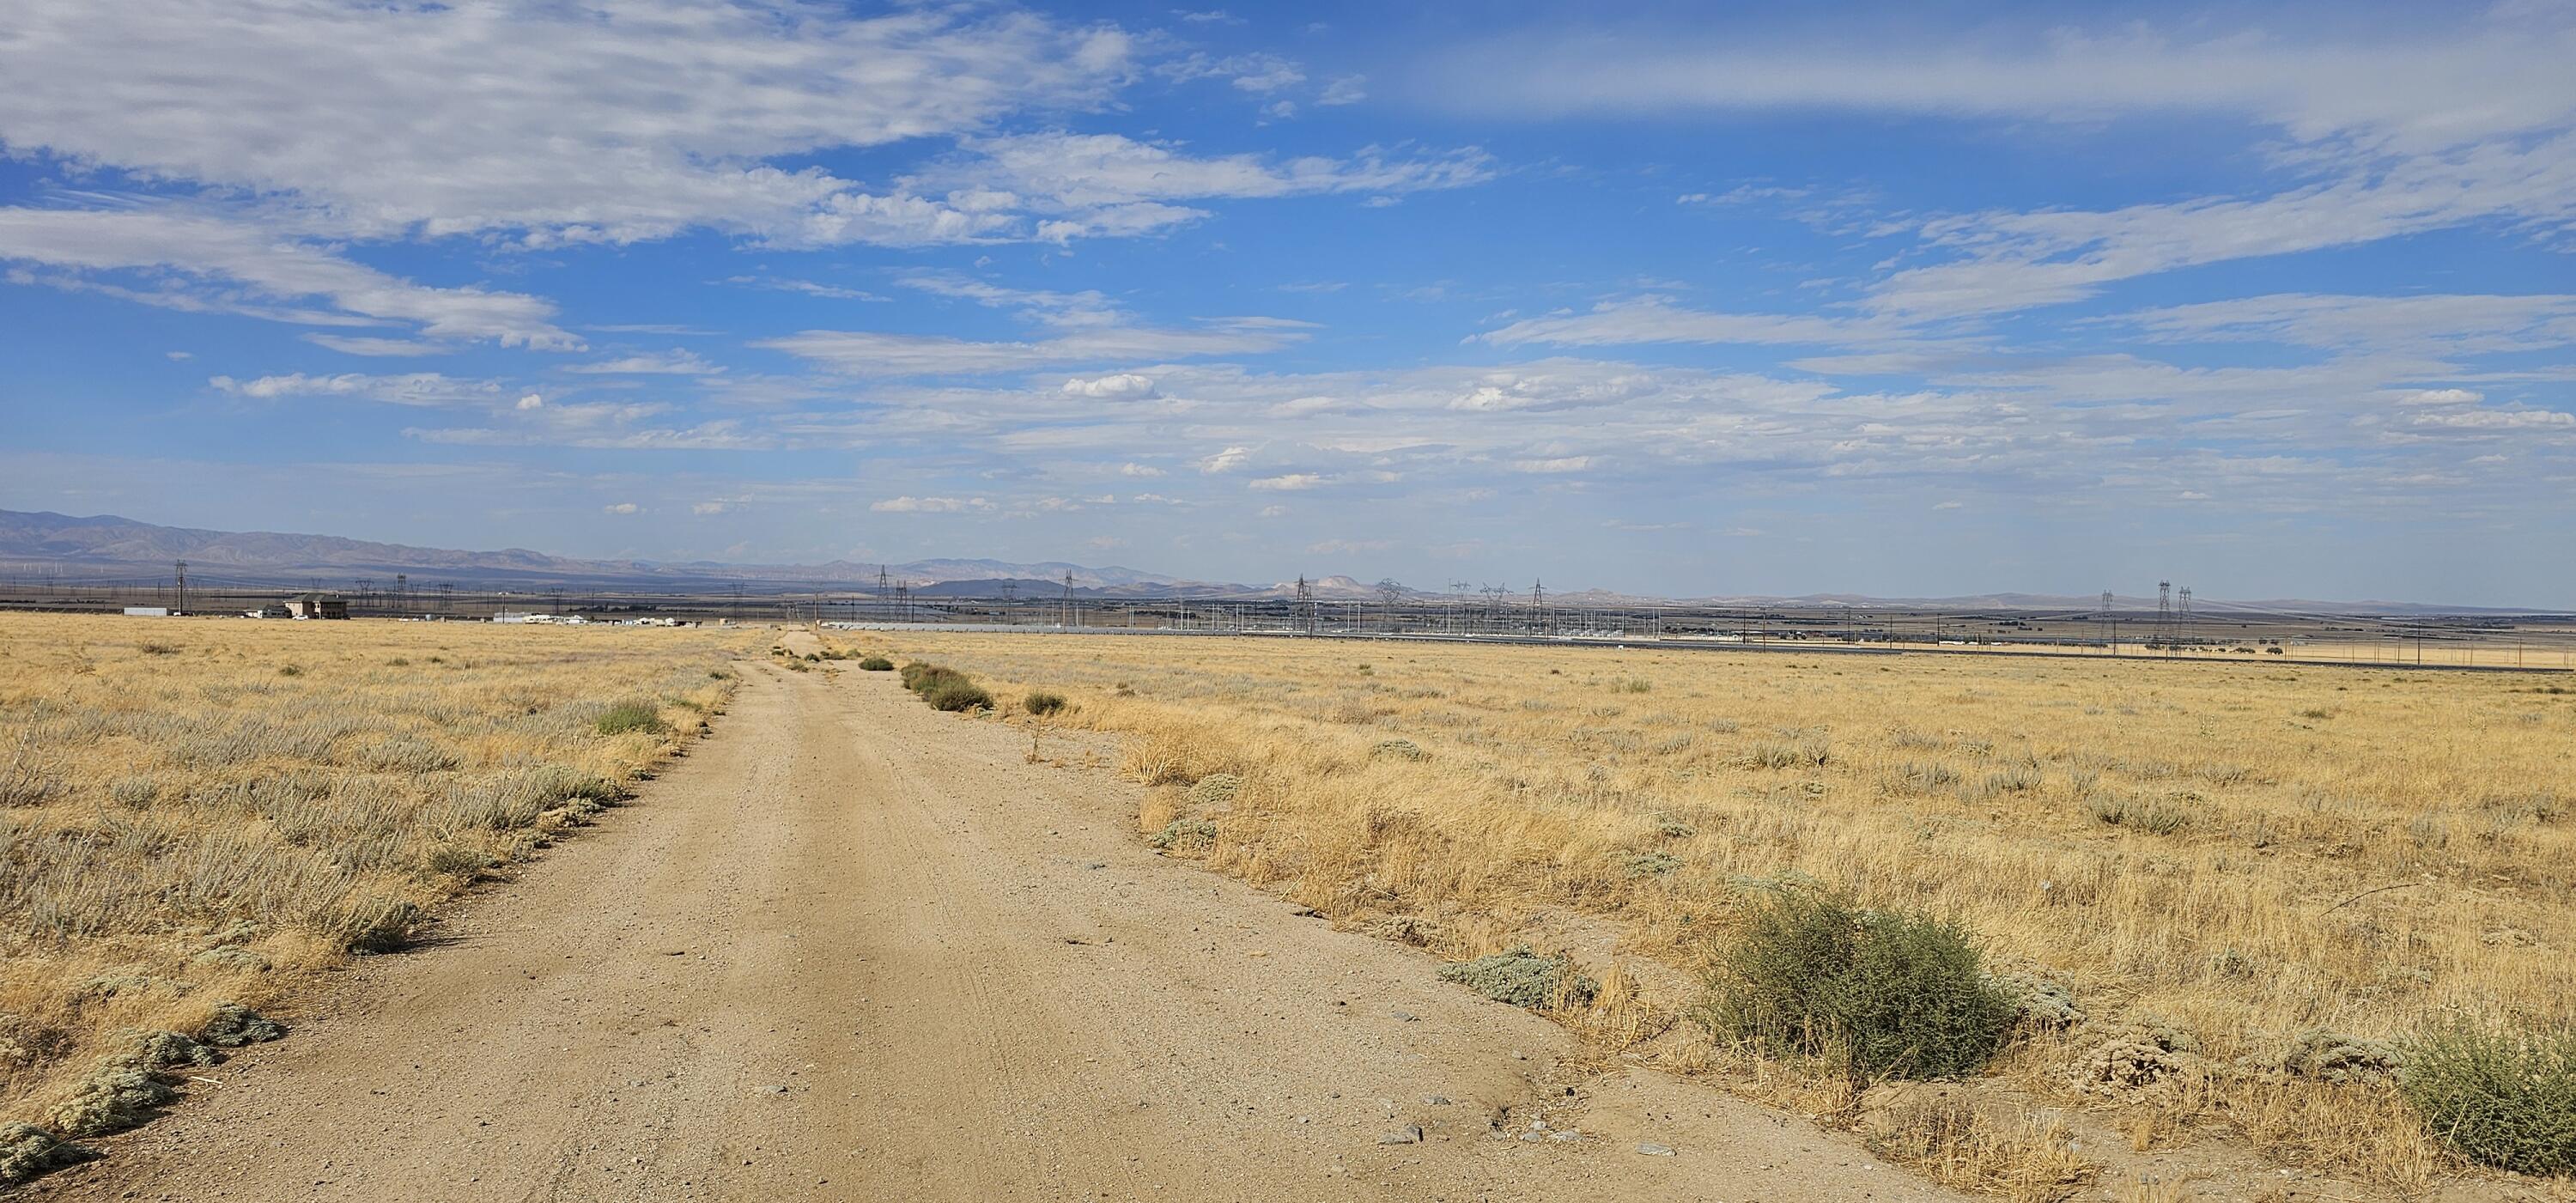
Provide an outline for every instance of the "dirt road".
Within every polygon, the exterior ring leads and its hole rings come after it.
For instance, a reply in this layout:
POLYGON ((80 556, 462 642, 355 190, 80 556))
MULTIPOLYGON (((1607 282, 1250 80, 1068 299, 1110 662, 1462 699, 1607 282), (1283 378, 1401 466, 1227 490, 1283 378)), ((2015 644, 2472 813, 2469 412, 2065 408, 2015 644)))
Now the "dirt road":
POLYGON ((757 665, 716 734, 630 805, 456 912, 433 947, 366 962, 287 1041, 236 1056, 169 1116, 108 1143, 109 1159, 43 1180, 41 1191, 85 1198, 286 1200, 1043 1199, 1948 1199, 1847 1140, 1653 1074, 1585 1076, 1556 1068, 1572 1043, 1552 1024, 1437 981, 1423 953, 1330 928, 1255 889, 1146 852, 1132 833, 1133 790, 1101 772, 1024 763, 1025 734, 928 711, 886 674, 792 674, 757 665), (1577 1138, 1522 1140, 1534 1117, 1577 1138))

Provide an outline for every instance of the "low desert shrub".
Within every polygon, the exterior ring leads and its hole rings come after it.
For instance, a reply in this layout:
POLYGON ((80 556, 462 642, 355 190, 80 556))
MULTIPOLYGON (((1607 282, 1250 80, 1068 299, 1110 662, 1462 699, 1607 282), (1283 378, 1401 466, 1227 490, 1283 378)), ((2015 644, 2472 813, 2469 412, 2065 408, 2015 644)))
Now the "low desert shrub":
POLYGON ((1220 772, 1203 777, 1192 784, 1185 796, 1191 806, 1204 809, 1226 806, 1232 803, 1241 790, 1242 780, 1237 774, 1220 772))
POLYGON ((969 680, 964 674, 948 667, 920 662, 910 662, 901 667, 900 677, 905 687, 917 693, 924 693, 944 682, 969 680))
POLYGON ((1955 923, 1916 913, 1861 908, 1837 893, 1786 889, 1763 900, 1712 970, 1700 1016, 1713 1033, 1745 1042, 1766 1053, 1842 1062, 1855 1078, 1958 1076, 1982 1066, 1999 1047, 2016 1018, 2018 1002, 1980 970, 1981 955, 1970 933, 1955 923))
POLYGON ((1437 972, 1441 980, 1464 985, 1495 1001, 1526 1008, 1587 1006, 1600 989, 1597 981, 1580 973, 1570 957, 1540 955, 1524 944, 1506 951, 1444 966, 1437 972))
POLYGON ((640 732, 652 735, 666 734, 670 727, 660 716, 659 707, 651 701, 632 699, 611 705, 596 721, 596 729, 602 736, 612 736, 632 732, 640 732))
POLYGON ((285 1027, 237 1003, 226 1002, 215 1005, 214 1012, 199 1035, 200 1042, 206 1045, 229 1048, 282 1039, 288 1034, 285 1027))
POLYGON ((2403 1045, 2398 1087, 2437 1137, 2478 1163, 2535 1175, 2576 1175, 2576 1026, 2529 1034, 2494 1028, 2459 1026, 2431 1031, 2403 1045))
POLYGON ((2097 822, 2155 835, 2172 835, 2191 825, 2191 813, 2179 805, 2159 799, 2104 794, 2088 799, 2088 809, 2097 822))
POLYGON ((1740 761, 1749 767, 1776 769, 1818 767, 1827 763, 1831 756, 1829 740, 1821 736, 1808 735, 1789 740, 1762 741, 1749 746, 1740 761))
POLYGON ((1417 761, 1426 759, 1428 754, 1417 744, 1409 740, 1400 738, 1390 738, 1378 742, 1371 747, 1371 756, 1417 761))
POLYGON ((1205 848, 1213 842, 1218 830, 1214 823, 1204 820, 1175 819, 1146 839, 1150 847, 1162 850, 1183 850, 1205 848))
POLYGON ((882 656, 870 656, 860 660, 857 666, 861 671, 877 672, 892 671, 895 667, 892 661, 882 656))
POLYGON ((1678 857, 1659 849, 1649 850, 1627 850, 1620 854, 1619 860, 1627 877, 1637 879, 1666 876, 1683 867, 1684 862, 1678 857))
POLYGON ((337 913, 325 916, 317 925, 325 935, 335 938, 350 951, 369 954, 396 952, 409 946, 426 916, 418 905, 408 900, 381 896, 365 896, 355 900, 337 913))
POLYGON ((42 753, 30 739, 0 753, 0 807, 30 807, 47 803, 65 790, 64 779, 51 760, 42 753))
POLYGON ((991 708, 994 703, 990 693, 961 675, 939 679, 920 692, 923 700, 934 709, 945 712, 967 712, 991 708))
POLYGON ((1025 696, 1022 703, 1023 709, 1033 715, 1043 716, 1052 715, 1063 710, 1069 704, 1062 695, 1047 691, 1034 691, 1025 696))
POLYGON ((22 1182, 54 1169, 93 1159, 98 1155, 96 1151, 61 1139, 37 1126, 21 1122, 0 1123, 0 1188, 22 1182))

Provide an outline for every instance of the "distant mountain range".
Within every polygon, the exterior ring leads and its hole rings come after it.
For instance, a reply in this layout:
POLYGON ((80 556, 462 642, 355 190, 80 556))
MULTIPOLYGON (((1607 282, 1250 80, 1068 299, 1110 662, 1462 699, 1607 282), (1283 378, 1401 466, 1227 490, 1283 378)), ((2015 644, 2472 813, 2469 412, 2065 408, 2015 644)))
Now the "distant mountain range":
MULTIPOLYGON (((481 552, 417 547, 322 535, 223 531, 161 526, 113 516, 74 517, 53 513, 0 510, 0 579, 149 584, 169 579, 174 561, 187 560, 192 580, 211 586, 299 588, 314 580, 335 588, 365 576, 386 584, 397 573, 410 575, 414 589, 443 582, 470 589, 542 589, 555 587, 642 592, 723 592, 738 588, 751 593, 874 590, 883 571, 887 582, 927 596, 1058 596, 1070 584, 1077 597, 1276 598, 1295 596, 1294 583, 1260 585, 1192 580, 1117 566, 1093 567, 1065 562, 1016 563, 989 559, 935 559, 884 565, 835 561, 811 566, 575 559, 522 549, 481 552)), ((1659 605, 1819 607, 1841 605, 1879 609, 2092 612, 2100 597, 2002 593, 1969 597, 1882 598, 1840 594, 1658 598, 1591 590, 1547 595, 1557 607, 1659 605)), ((2203 611, 2274 611, 2303 614, 2505 613, 2509 610, 2377 601, 2337 603, 2295 599, 2227 603, 2201 599, 2203 611)), ((1328 575, 1307 581, 1313 597, 1331 601, 1376 600, 1379 588, 1348 576, 1328 575)), ((2120 597, 2113 602, 2123 612, 2154 611, 2154 598, 2120 597)), ((1439 600, 1443 595, 1405 588, 1409 600, 1439 600)))
POLYGON ((387 578, 405 572, 419 585, 442 581, 473 588, 544 588, 556 586, 642 590, 788 592, 816 589, 874 589, 882 572, 890 585, 959 594, 963 583, 989 584, 988 596, 1010 581, 1027 593, 1061 592, 1069 579, 1078 594, 1089 596, 1198 596, 1259 594, 1264 587, 1193 581, 1121 567, 1093 567, 1065 562, 1016 563, 987 559, 935 559, 896 564, 832 562, 812 566, 576 559, 517 548, 484 552, 419 547, 309 534, 221 531, 161 526, 114 516, 84 517, 0 510, 0 573, 26 578, 48 573, 66 581, 116 578, 167 579, 176 560, 187 560, 192 577, 210 583, 296 587, 314 579, 336 588, 360 576, 387 578))

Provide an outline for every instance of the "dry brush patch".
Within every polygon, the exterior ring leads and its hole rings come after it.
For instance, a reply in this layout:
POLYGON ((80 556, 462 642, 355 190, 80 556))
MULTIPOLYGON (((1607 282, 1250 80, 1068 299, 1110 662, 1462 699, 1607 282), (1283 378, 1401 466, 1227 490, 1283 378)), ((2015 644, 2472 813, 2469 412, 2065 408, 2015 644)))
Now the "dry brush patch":
POLYGON ((1552 940, 1570 925, 1609 925, 1621 957, 1661 964, 1682 983, 1778 889, 1818 886, 1964 923, 2026 1002, 2019 1037, 1988 1073, 2050 1105, 2153 1116, 2167 1142, 2231 1133, 2285 1162, 2340 1167, 2401 1189, 2465 1168, 2407 1108, 2384 1065, 2300 1053, 2321 1043, 2389 1047, 2462 1020, 2546 1032, 2576 1020, 2576 696, 2549 690, 2560 678, 2253 665, 1913 657, 1866 658, 1495 647, 1362 648, 1322 641, 909 635, 902 649, 1010 686, 1064 693, 1076 723, 1131 736, 1125 771, 1152 786, 1143 831, 1342 920, 1464 958, 1552 940), (1187 787, 1221 773, 1233 778, 1221 803, 1192 799, 1187 787))
MULTIPOLYGON (((0 1119, 95 1131, 128 1122, 166 1098, 161 1052, 135 1052, 136 1033, 221 1044, 273 1034, 242 1008, 289 1007, 311 973, 350 955, 398 948, 438 903, 583 822, 703 729, 734 683, 723 665, 741 636, 718 631, 377 623, 304 623, 0 615, 0 1119)), ((42 1168, 33 1152, 12 1164, 42 1168)))

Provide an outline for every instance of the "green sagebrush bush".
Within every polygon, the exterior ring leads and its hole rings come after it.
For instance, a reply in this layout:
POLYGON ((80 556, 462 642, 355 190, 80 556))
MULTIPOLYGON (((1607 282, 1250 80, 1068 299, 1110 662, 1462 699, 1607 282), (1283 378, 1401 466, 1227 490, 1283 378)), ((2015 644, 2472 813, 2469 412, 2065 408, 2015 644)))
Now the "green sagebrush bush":
POLYGON ((1700 1018, 1714 1033, 1748 1042, 1766 1053, 1841 1061, 1855 1077, 1937 1078, 1961 1075, 1982 1066, 1999 1048, 2016 1018, 2017 1001, 1981 971, 1981 956, 1971 933, 1957 924, 1917 913, 1860 908, 1839 893, 1791 888, 1765 898, 1711 972, 1700 1018))
POLYGON ((2459 1025, 2426 1033, 2402 1045, 2398 1088, 2437 1136, 2466 1156, 2483 1164, 2534 1175, 2576 1175, 2576 1026, 2531 1033, 2459 1025))

